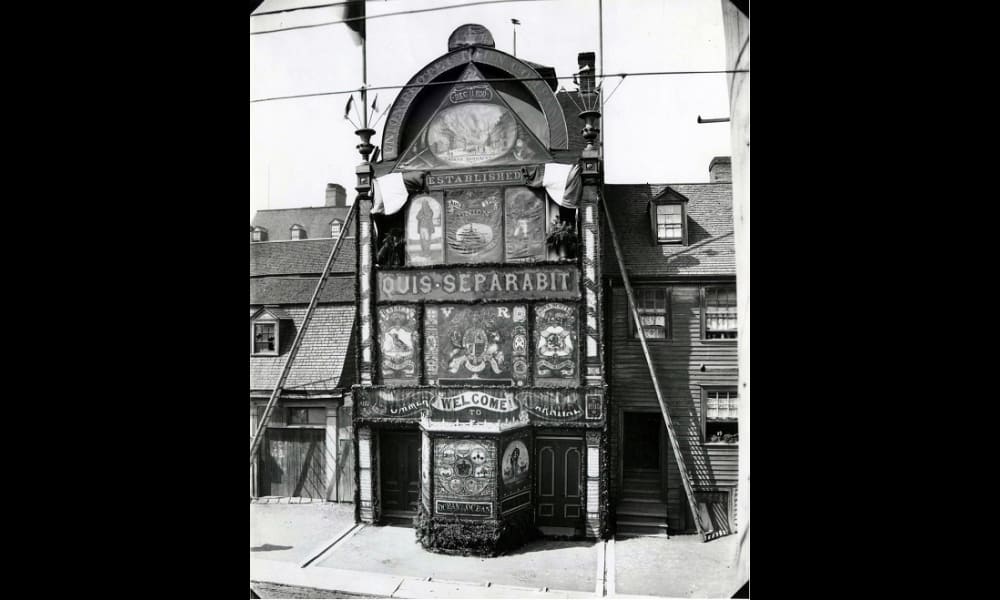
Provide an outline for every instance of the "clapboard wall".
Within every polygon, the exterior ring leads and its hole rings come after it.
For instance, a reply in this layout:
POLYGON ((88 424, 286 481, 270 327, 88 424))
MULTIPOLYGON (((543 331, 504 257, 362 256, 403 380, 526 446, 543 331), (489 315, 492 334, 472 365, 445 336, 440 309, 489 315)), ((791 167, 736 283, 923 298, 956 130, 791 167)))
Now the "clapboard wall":
MULTIPOLYGON (((735 494, 738 477, 738 444, 722 446, 703 444, 701 427, 703 386, 737 386, 737 348, 735 340, 717 341, 702 341, 701 306, 701 290, 703 286, 735 283, 734 279, 676 283, 653 281, 633 281, 633 287, 662 287, 670 291, 670 341, 649 341, 650 351, 695 491, 730 490, 735 494)), ((621 411, 631 409, 656 409, 648 417, 661 420, 659 406, 639 340, 630 338, 627 318, 631 320, 625 291, 620 281, 611 281, 606 310, 606 339, 610 394, 609 450, 613 473, 611 479, 611 505, 616 506, 621 486, 620 440, 621 411)), ((666 495, 669 525, 672 532, 695 530, 673 454, 667 441, 666 495)))

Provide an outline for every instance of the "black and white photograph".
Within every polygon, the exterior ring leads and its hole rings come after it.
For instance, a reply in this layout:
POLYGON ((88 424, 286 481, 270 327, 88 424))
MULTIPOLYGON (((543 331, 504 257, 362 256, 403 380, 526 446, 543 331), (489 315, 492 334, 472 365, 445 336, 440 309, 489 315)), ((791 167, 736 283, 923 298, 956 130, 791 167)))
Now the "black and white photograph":
POLYGON ((250 598, 750 598, 750 122, 749 1, 709 0, 250 0, 250 598))

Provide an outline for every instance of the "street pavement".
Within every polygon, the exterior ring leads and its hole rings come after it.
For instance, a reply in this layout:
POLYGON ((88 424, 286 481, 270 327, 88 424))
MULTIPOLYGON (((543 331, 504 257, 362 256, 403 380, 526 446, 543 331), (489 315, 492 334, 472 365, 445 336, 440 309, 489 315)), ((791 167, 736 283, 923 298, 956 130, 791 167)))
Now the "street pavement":
POLYGON ((354 525, 354 505, 331 503, 297 504, 251 504, 251 586, 261 598, 340 598, 344 597, 421 598, 592 598, 596 597, 729 598, 738 588, 734 564, 737 536, 733 535, 702 543, 698 536, 690 535, 667 538, 637 537, 608 540, 538 540, 500 557, 488 558, 436 554, 421 547, 411 527, 354 525))

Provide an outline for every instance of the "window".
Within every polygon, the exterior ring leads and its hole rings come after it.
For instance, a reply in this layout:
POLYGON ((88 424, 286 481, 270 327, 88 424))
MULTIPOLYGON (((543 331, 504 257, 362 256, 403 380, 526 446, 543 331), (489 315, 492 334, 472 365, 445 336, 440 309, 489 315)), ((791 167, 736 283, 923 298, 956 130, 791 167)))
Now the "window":
POLYGON ((262 323, 254 323, 254 354, 277 354, 277 336, 276 331, 277 323, 273 322, 266 322, 262 323))
POLYGON ((706 444, 734 444, 738 442, 738 395, 735 388, 715 389, 703 389, 703 438, 706 444))
MULTIPOLYGON (((669 324, 670 320, 670 294, 668 289, 662 288, 636 288, 635 292, 638 314, 643 327, 643 331, 647 340, 669 339, 671 335, 669 324)), ((630 337, 634 339, 638 338, 634 320, 630 313, 628 317, 630 337)))
POLYGON ((322 407, 291 407, 287 409, 287 425, 325 425, 326 421, 326 409, 322 407))
POLYGON ((703 339, 709 340, 718 339, 736 339, 737 333, 736 289, 733 285, 728 287, 706 288, 703 292, 703 339))
POLYGON ((656 205, 656 233, 658 242, 683 242, 683 206, 679 204, 656 205))
POLYGON ((295 240, 301 240, 306 239, 306 230, 300 225, 297 224, 292 226, 291 231, 290 239, 295 240))
POLYGON ((260 227, 254 227, 254 228, 251 234, 251 240, 254 242, 260 242, 267 241, 268 237, 266 228, 260 227))
POLYGON ((331 223, 331 237, 335 238, 339 237, 341 233, 342 223, 336 220, 331 223))

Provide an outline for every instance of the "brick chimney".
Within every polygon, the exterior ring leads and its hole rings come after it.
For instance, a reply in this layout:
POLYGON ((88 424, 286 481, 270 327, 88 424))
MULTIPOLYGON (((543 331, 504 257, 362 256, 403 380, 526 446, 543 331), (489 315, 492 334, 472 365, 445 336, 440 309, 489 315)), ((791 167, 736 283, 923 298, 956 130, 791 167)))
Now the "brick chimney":
POLYGON ((326 190, 325 206, 330 207, 346 207, 346 191, 344 187, 335 183, 328 183, 326 190))
POLYGON ((719 156, 712 159, 709 166, 710 182, 728 183, 732 183, 731 166, 731 157, 727 156, 719 156))

